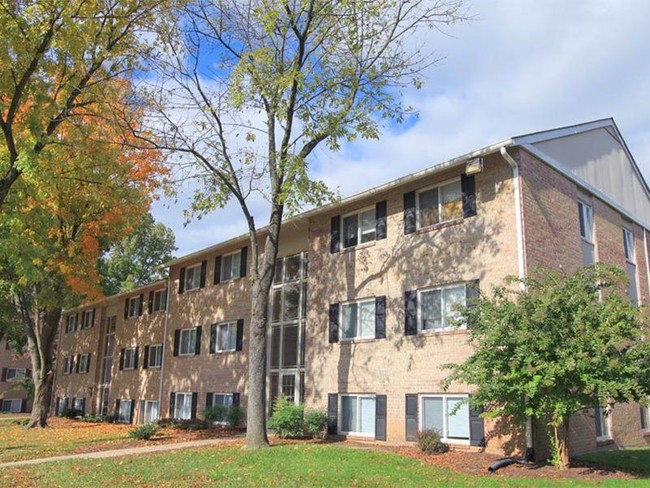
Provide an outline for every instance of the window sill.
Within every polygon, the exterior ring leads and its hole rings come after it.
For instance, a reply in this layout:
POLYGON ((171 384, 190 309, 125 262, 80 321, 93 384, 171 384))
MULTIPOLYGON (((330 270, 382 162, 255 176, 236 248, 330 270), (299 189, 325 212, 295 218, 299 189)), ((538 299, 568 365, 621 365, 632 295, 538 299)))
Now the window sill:
POLYGON ((157 370, 161 369, 161 365, 158 365, 154 366, 150 365, 149 367, 148 365, 146 369, 153 369, 157 370))
POLYGON ((372 247, 376 245, 377 240, 375 238, 375 240, 368 242, 352 246, 346 247, 342 247, 340 251, 341 254, 352 252, 354 252, 358 250, 366 249, 372 247))
POLYGON ((365 343, 372 342, 379 340, 375 337, 362 337, 358 338, 342 338, 338 341, 341 345, 348 344, 365 343))
POLYGON ((457 329, 452 329, 430 330, 420 330, 417 335, 425 337, 428 336, 435 336, 452 335, 463 334, 467 333, 468 329, 466 328, 459 328, 457 329))
POLYGON ((239 352, 235 349, 231 349, 233 350, 218 350, 210 354, 219 355, 228 355, 237 352, 239 352))
POLYGON ((447 221, 429 226, 425 227, 418 227, 417 232, 418 234, 431 232, 434 231, 457 225, 463 222, 465 218, 462 217, 447 221))
POLYGON ((650 437, 650 429, 646 429, 641 431, 643 437, 650 437))
POLYGON ((614 439, 611 437, 601 437, 603 438, 598 438, 596 439, 596 443, 597 447, 602 447, 614 444, 614 439))

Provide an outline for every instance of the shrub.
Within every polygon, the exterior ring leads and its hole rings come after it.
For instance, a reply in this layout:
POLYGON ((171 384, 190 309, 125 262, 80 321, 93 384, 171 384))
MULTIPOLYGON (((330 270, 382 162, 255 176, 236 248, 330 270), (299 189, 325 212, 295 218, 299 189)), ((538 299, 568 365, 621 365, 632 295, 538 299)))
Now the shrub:
POLYGON ((285 395, 279 395, 274 402, 273 407, 273 413, 268 423, 268 428, 281 438, 294 437, 301 437, 303 434, 303 424, 304 406, 290 403, 285 395))
POLYGON ((237 428, 241 426, 243 422, 245 415, 245 410, 240 406, 236 405, 229 408, 225 418, 227 422, 230 427, 237 428))
POLYGON ((149 440, 157 433, 159 429, 158 424, 150 423, 140 425, 132 430, 128 433, 128 437, 140 440, 149 440))
POLYGON ((66 418, 73 419, 77 417, 81 417, 84 413, 80 410, 72 408, 66 408, 62 411, 61 416, 66 418))
POLYGON ((171 425, 172 427, 180 430, 193 431, 206 429, 207 425, 206 421, 199 419, 173 419, 171 425))
POLYGON ((325 439, 327 435, 328 421, 328 416, 326 410, 312 410, 305 413, 304 420, 304 430, 306 434, 314 438, 318 438, 325 439))
POLYGON ((14 425, 25 426, 29 423, 30 419, 17 419, 13 421, 13 423, 14 425))
POLYGON ((204 410, 204 417, 206 421, 213 422, 225 422, 227 418, 229 407, 222 405, 216 405, 209 407, 204 410))
POLYGON ((425 453, 430 454, 447 452, 449 450, 449 446, 441 440, 440 432, 434 429, 428 429, 417 432, 417 443, 420 450, 425 453))
POLYGON ((80 419, 84 422, 93 423, 110 423, 114 422, 114 417, 112 416, 108 416, 100 414, 87 414, 80 419))

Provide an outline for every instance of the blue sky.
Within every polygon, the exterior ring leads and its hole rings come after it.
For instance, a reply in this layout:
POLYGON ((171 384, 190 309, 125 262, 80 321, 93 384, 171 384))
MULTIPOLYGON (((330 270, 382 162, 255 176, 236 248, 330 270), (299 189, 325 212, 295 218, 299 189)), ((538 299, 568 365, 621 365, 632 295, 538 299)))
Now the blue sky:
MULTIPOLYGON (((344 197, 512 136, 613 116, 646 180, 650 179, 650 2, 643 0, 475 0, 467 4, 473 20, 447 29, 446 34, 430 33, 423 41, 443 59, 425 72, 423 89, 404 92, 405 101, 418 112, 418 117, 401 126, 386 125, 379 141, 359 141, 344 146, 336 153, 320 147, 310 159, 313 176, 324 180, 344 197)), ((163 199, 153 206, 154 218, 175 230, 179 256, 201 249, 245 232, 245 224, 236 203, 183 227, 183 210, 189 206, 190 190, 181 188, 177 202, 163 199)), ((263 202, 254 207, 262 212, 256 221, 264 222, 263 202)))

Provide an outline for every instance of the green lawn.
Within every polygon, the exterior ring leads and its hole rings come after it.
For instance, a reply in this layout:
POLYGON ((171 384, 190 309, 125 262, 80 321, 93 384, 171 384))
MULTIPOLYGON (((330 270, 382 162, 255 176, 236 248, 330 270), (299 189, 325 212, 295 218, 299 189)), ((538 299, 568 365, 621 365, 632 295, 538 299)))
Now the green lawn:
POLYGON ((627 449, 623 450, 601 451, 587 454, 577 457, 578 460, 586 461, 608 466, 624 468, 631 468, 650 475, 650 448, 639 448, 637 449, 627 449))
POLYGON ((533 479, 462 475, 395 454, 335 446, 308 444, 288 444, 256 452, 244 451, 238 448, 204 448, 137 457, 80 461, 39 465, 17 469, 4 469, 0 474, 0 485, 16 487, 33 486, 61 487, 122 486, 188 487, 204 485, 242 487, 306 487, 310 486, 403 487, 434 486, 441 485, 455 487, 473 486, 478 487, 613 486, 648 485, 647 481, 614 480, 582 482, 533 479))

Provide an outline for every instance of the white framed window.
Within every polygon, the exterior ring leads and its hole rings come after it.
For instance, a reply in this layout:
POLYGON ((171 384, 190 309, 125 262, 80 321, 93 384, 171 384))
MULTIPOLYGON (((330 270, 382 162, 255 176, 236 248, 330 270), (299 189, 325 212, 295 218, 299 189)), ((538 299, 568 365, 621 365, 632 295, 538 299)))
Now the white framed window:
POLYGON ((159 418, 159 405, 158 401, 148 401, 142 401, 142 423, 151 423, 156 422, 159 418))
POLYGON ((90 328, 94 325, 95 315, 95 308, 82 312, 81 319, 81 328, 84 329, 90 328))
POLYGON ((78 368, 78 372, 81 373, 88 373, 89 370, 90 354, 86 353, 87 354, 81 354, 78 359, 79 363, 78 368))
POLYGON ((470 436, 470 416, 468 403, 466 403, 468 395, 455 395, 422 395, 420 399, 421 404, 420 413, 420 423, 422 430, 430 429, 437 430, 440 434, 445 442, 469 444, 470 436))
POLYGON ((344 215, 341 220, 341 231, 343 248, 351 247, 376 240, 376 210, 374 206, 352 214, 344 215))
POLYGON ((340 319, 341 329, 341 340, 348 340, 356 338, 375 338, 375 298, 370 299, 341 304, 341 315, 340 319))
POLYGON ((196 351, 197 332, 197 328, 192 328, 190 329, 184 329, 180 330, 179 342, 179 346, 178 350, 180 355, 195 355, 196 351))
POLYGON ((66 320, 66 333, 75 332, 77 328, 77 316, 78 315, 74 314, 73 315, 69 315, 66 320))
POLYGON ((155 291, 153 295, 153 299, 152 310, 154 312, 163 311, 166 309, 167 295, 167 288, 155 291))
POLYGON ((73 356, 67 356, 64 358, 63 373, 65 375, 70 374, 72 373, 73 365, 73 356))
POLYGON ((232 253, 226 254, 221 257, 220 282, 236 279, 241 277, 241 249, 232 253))
POLYGON ((132 348, 124 348, 123 369, 126 370, 131 370, 135 369, 136 359, 136 347, 132 348))
POLYGON ((74 406, 73 406, 75 410, 84 411, 85 411, 85 398, 75 398, 74 402, 74 406))
POLYGON ((418 228, 425 228, 442 223, 463 218, 462 197, 461 182, 459 177, 436 186, 427 188, 417 192, 416 201, 417 211, 416 215, 418 228))
POLYGON ((162 351, 163 347, 161 343, 158 345, 153 345, 149 346, 148 353, 148 361, 147 368, 160 368, 162 364, 162 351))
POLYGON ((6 379, 9 380, 16 380, 21 379, 26 377, 26 371, 28 371, 24 368, 7 368, 6 373, 6 379))
POLYGON ((454 309, 459 306, 465 306, 466 302, 466 285, 463 283, 421 290, 418 291, 418 302, 419 306, 418 317, 418 328, 419 332, 450 330, 454 328, 452 324, 454 319, 459 315, 454 309))
POLYGON ((210 406, 217 406, 219 405, 227 407, 233 407, 233 393, 212 393, 212 402, 210 406))
POLYGON ((200 288, 201 276, 201 268, 202 266, 200 262, 199 264, 186 268, 185 273, 184 282, 184 291, 189 291, 200 288))
POLYGON ((579 221, 582 244, 583 266, 593 265, 595 261, 594 224, 593 209, 590 205, 578 199, 579 221))
POLYGON ((5 412, 16 413, 20 413, 22 409, 22 399, 3 399, 2 404, 1 411, 5 412))
POLYGON ((638 291, 637 278, 636 261, 634 235, 633 231, 626 227, 622 227, 624 248, 626 261, 626 269, 629 281, 628 288, 628 295, 632 303, 638 304, 638 291))
POLYGON ((139 296, 135 296, 128 299, 128 305, 127 318, 130 318, 135 317, 139 315, 140 302, 140 298, 139 296))
POLYGON ((175 393, 174 410, 174 414, 173 418, 178 419, 190 419, 192 411, 192 393, 175 393))
POLYGON ((340 433, 370 437, 374 437, 375 433, 376 415, 376 400, 374 395, 340 395, 340 433))
POLYGON ((125 423, 130 423, 131 421, 132 404, 132 400, 128 399, 121 399, 119 404, 118 417, 118 422, 125 423))
POLYGON ((236 351, 237 322, 227 322, 229 323, 218 324, 215 326, 217 335, 216 352, 236 351))
POLYGON ((601 441, 608 440, 612 438, 611 433, 611 413, 608 407, 604 406, 598 406, 594 408, 594 414, 596 430, 596 435, 597 441, 601 441))

